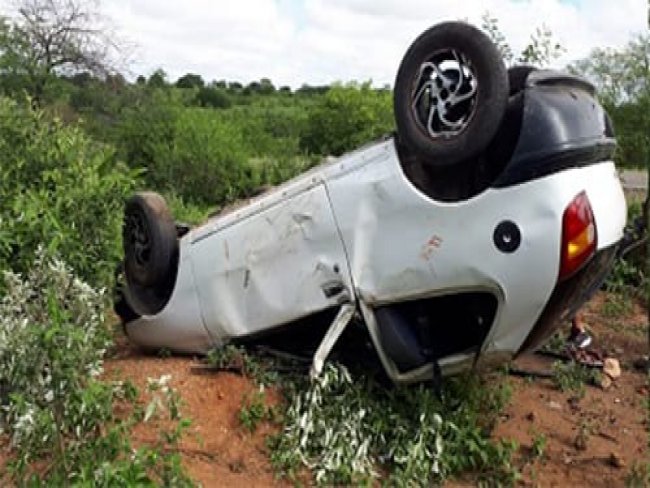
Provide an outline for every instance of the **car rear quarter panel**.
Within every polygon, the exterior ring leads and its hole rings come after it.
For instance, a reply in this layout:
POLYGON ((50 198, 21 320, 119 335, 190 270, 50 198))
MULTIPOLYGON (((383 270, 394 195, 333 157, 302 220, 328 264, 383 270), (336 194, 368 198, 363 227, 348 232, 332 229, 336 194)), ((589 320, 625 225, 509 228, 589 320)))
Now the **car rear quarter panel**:
MULTIPOLYGON (((436 202, 418 191, 404 176, 392 140, 370 149, 362 158, 342 159, 339 166, 329 166, 326 181, 335 213, 349 258, 352 277, 359 299, 370 307, 423 297, 472 290, 491 290, 501 302, 494 325, 483 350, 516 352, 542 311, 557 281, 559 265, 562 216, 565 208, 575 195, 584 189, 592 202, 603 245, 617 241, 622 233, 625 205, 612 163, 603 163, 564 171, 511 187, 487 190, 471 199, 452 203, 436 202), (496 226, 505 219, 514 222, 521 230, 521 244, 515 252, 505 254, 494 245, 493 236, 496 226)), ((454 323, 440 323, 439 327, 453 327, 454 323)))

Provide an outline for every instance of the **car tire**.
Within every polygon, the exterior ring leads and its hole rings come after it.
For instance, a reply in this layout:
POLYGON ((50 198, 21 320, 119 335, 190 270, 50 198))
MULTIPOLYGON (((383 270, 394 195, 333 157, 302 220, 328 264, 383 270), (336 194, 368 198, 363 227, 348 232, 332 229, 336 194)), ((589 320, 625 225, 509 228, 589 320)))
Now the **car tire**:
POLYGON ((163 197, 153 192, 141 192, 126 200, 123 229, 123 243, 125 259, 124 265, 127 284, 145 288, 161 286, 167 283, 170 275, 174 271, 172 268, 178 252, 178 244, 175 225, 171 214, 163 197))
POLYGON ((450 167, 475 157, 486 148, 496 133, 505 111, 509 91, 507 72, 499 50, 485 34, 471 25, 461 22, 446 22, 434 26, 423 33, 412 43, 403 58, 396 77, 394 93, 394 110, 399 141, 426 165, 435 168, 450 167))

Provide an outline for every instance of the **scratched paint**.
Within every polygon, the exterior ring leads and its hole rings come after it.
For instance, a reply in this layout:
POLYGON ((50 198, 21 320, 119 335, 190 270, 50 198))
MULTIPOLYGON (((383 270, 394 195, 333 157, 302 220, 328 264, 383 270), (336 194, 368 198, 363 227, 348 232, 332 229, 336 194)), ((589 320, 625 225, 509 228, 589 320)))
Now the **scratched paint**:
POLYGON ((434 235, 422 246, 421 257, 426 261, 430 261, 432 256, 437 248, 439 249, 443 241, 441 237, 434 235))
MULTIPOLYGON (((405 177, 392 139, 363 148, 336 161, 318 167, 259 198, 235 212, 214 218, 182 237, 178 280, 168 306, 157 316, 143 317, 126 325, 133 342, 152 347, 167 347, 181 351, 204 352, 233 338, 264 331, 329 308, 351 303, 358 306, 389 376, 396 382, 427 378, 429 369, 401 374, 384 354, 375 330, 373 310, 377 306, 445 294, 472 291, 492 292, 498 301, 498 311, 481 354, 507 356, 518 350, 545 306, 557 280, 562 214, 568 203, 579 191, 587 191, 597 221, 599 250, 619 241, 625 221, 625 201, 611 161, 550 175, 522 185, 486 191, 466 201, 452 204, 437 202, 420 193, 405 177), (525 237, 516 253, 504 254, 494 247, 492 236, 495 226, 505 218, 519 224, 525 237)), ((455 356, 440 360, 445 371, 456 371, 472 363, 468 357, 455 356)))
POLYGON ((354 297, 352 285, 347 269, 345 253, 323 185, 310 187, 293 198, 281 201, 252 218, 244 220, 194 244, 194 262, 202 264, 193 267, 196 282, 206 283, 197 291, 208 329, 212 335, 234 337, 269 328, 338 304, 341 296, 354 297), (214 259, 213 248, 230 242, 230 258, 226 260, 214 259), (334 296, 325 290, 331 291, 333 282, 340 284, 340 292, 334 296))

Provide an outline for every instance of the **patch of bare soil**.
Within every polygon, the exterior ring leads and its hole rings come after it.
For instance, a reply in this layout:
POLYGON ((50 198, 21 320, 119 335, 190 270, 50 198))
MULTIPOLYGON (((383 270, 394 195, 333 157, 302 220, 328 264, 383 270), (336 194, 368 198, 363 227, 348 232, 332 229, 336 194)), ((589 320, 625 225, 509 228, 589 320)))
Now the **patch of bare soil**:
MULTIPOLYGON (((648 353, 648 324, 646 311, 637 304, 624 316, 609 318, 602 310, 607 307, 607 296, 602 292, 587 305, 585 316, 594 338, 593 349, 620 360, 623 374, 606 389, 587 385, 584 397, 580 398, 571 393, 564 393, 555 388, 550 378, 531 381, 523 378, 512 378, 513 394, 511 403, 494 433, 494 437, 515 439, 521 447, 518 461, 522 467, 524 486, 586 486, 595 487, 624 486, 635 463, 647 462, 650 455, 648 448, 650 429, 647 406, 648 396, 648 378, 645 372, 634 367, 633 362, 648 353), (543 448, 543 456, 534 456, 534 444, 543 448)), ((526 369, 549 370, 551 360, 536 355, 522 359, 526 369)))
MULTIPOLYGON (((182 417, 191 419, 192 424, 185 434, 180 447, 184 464, 191 478, 206 487, 219 486, 279 486, 284 484, 276 479, 266 453, 265 438, 278 428, 262 422, 253 434, 242 428, 238 417, 243 401, 257 390, 256 385, 250 380, 239 375, 226 372, 203 372, 195 370, 200 361, 190 357, 175 357, 161 358, 154 356, 144 355, 136 349, 128 347, 120 348, 117 356, 107 361, 105 368, 108 376, 131 380, 140 390, 145 390, 148 378, 158 379, 163 375, 171 375, 170 385, 180 394, 182 417)), ((155 442, 161 427, 166 427, 163 423, 154 421, 137 426, 133 435, 134 444, 155 442)), ((280 395, 272 389, 267 389, 265 397, 269 406, 279 403, 280 395)))

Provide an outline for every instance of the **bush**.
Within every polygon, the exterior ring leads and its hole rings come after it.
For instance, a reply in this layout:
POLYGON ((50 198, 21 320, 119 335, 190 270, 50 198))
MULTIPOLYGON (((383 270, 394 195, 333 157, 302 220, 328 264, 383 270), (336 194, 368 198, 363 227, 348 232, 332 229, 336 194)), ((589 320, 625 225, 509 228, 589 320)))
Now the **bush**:
POLYGON ((210 110, 194 109, 187 109, 180 113, 175 126, 173 143, 169 150, 159 152, 156 156, 155 166, 149 170, 148 179, 158 188, 166 188, 176 192, 189 202, 199 202, 220 205, 245 194, 250 185, 250 168, 248 167, 244 141, 241 132, 234 124, 225 123, 210 110))
POLYGON ((647 275, 646 269, 647 257, 647 245, 643 242, 644 236, 647 240, 648 230, 642 216, 642 207, 641 202, 632 202, 628 208, 627 224, 623 241, 623 246, 632 249, 629 253, 622 257, 617 257, 612 272, 608 277, 605 286, 608 291, 627 297, 643 298, 646 290, 650 284, 650 279, 647 275))
POLYGON ((123 200, 135 187, 137 174, 115 160, 113 151, 108 147, 95 143, 78 128, 62 126, 61 122, 48 120, 44 114, 7 99, 0 99, 0 149, 3 159, 0 171, 0 268, 23 272, 29 268, 31 257, 40 243, 44 243, 48 252, 57 253, 74 267, 75 271, 95 285, 104 285, 110 280, 115 264, 120 258, 121 219, 123 200))
POLYGON ((120 155, 132 168, 145 168, 147 172, 144 177, 155 181, 158 157, 172 150, 175 141, 177 121, 183 109, 180 99, 172 96, 167 90, 153 90, 137 103, 123 112, 121 119, 113 131, 113 142, 118 149, 120 155))
POLYGON ((12 432, 12 445, 24 453, 27 461, 56 447, 63 438, 71 438, 78 442, 95 429, 111 412, 105 410, 107 390, 98 388, 94 381, 101 369, 103 355, 110 342, 107 332, 103 325, 104 298, 102 294, 76 278, 62 262, 47 260, 40 251, 26 280, 11 272, 5 272, 6 295, 0 304, 0 377, 2 381, 0 424, 3 430, 12 432))
POLYGON ((227 108, 231 106, 231 102, 230 99, 224 90, 212 87, 200 87, 193 102, 202 107, 223 108, 227 108))
POLYGON ((271 441, 271 456, 274 466, 286 474, 292 474, 302 464, 311 469, 317 483, 326 485, 373 484, 371 480, 388 471, 388 486, 428 486, 451 476, 469 471, 495 485, 512 484, 518 475, 510 460, 516 447, 513 443, 492 441, 488 436, 497 416, 509 399, 510 389, 502 384, 481 385, 475 378, 462 378, 446 383, 442 397, 437 397, 431 386, 402 387, 391 390, 372 379, 361 377, 354 379, 343 366, 327 364, 322 374, 309 386, 294 383, 290 389, 292 399, 285 416, 284 431, 271 441), (443 400, 448 396, 458 401, 452 406, 443 400))
POLYGON ((387 90, 372 90, 368 82, 364 84, 335 85, 317 102, 315 107, 310 111, 308 120, 301 137, 300 144, 302 148, 310 153, 324 155, 340 155, 357 147, 392 131, 394 127, 391 92, 387 90))
MULTIPOLYGON (((9 434, 12 446, 10 468, 13 479, 23 484, 61 486, 127 486, 160 484, 189 485, 189 481, 180 466, 180 459, 173 449, 186 422, 181 421, 176 429, 166 435, 162 446, 133 449, 129 440, 130 427, 144 418, 140 409, 135 409, 131 415, 115 416, 115 403, 134 408, 138 393, 130 384, 106 382, 99 379, 105 351, 110 344, 110 337, 104 323, 105 298, 103 294, 77 278, 69 267, 59 260, 47 258, 40 250, 29 273, 24 279, 12 272, 5 272, 6 294, 0 304, 0 431, 9 434)), ((168 388, 158 382, 154 386, 161 391, 167 404, 171 420, 178 420, 178 400, 168 388)), ((152 416, 156 407, 163 404, 158 394, 146 410, 148 416, 152 416)))
POLYGON ((133 167, 144 167, 147 186, 160 192, 174 194, 185 202, 191 204, 221 206, 239 198, 250 196, 260 186, 270 184, 274 185, 294 176, 310 165, 308 160, 298 155, 298 125, 304 117, 298 108, 277 106, 263 103, 217 111, 209 109, 185 108, 164 94, 159 94, 160 104, 153 106, 145 104, 129 111, 117 132, 116 144, 120 145, 122 153, 133 167))

